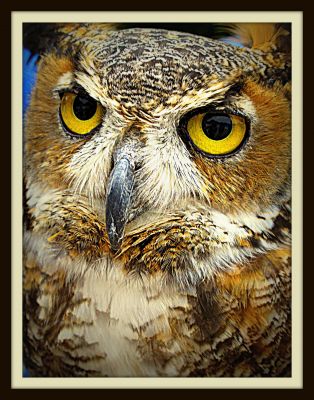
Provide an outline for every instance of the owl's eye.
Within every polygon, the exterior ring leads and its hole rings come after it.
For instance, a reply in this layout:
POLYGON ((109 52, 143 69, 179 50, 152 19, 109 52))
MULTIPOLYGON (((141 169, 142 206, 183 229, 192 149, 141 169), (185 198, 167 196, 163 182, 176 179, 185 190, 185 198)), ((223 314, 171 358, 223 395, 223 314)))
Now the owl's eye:
POLYGON ((70 132, 77 135, 86 135, 93 131, 101 123, 103 114, 103 108, 96 100, 85 94, 65 93, 63 96, 61 101, 60 112, 63 123, 70 132))
POLYGON ((191 140, 197 148, 206 153, 213 156, 226 155, 231 153, 238 149, 240 145, 244 142, 246 135, 247 128, 245 119, 239 115, 218 113, 209 113, 199 113, 194 115, 187 121, 186 128, 188 134, 191 140))

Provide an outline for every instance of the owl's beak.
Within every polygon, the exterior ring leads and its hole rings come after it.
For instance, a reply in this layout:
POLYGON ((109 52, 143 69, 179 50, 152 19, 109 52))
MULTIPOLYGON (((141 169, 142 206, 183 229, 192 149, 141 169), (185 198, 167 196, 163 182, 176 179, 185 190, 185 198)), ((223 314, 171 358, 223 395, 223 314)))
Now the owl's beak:
POLYGON ((107 190, 106 209, 106 227, 111 249, 115 252, 119 250, 124 233, 125 226, 128 218, 128 212, 131 201, 131 197, 134 183, 134 164, 127 155, 123 155, 115 164, 110 176, 107 190))

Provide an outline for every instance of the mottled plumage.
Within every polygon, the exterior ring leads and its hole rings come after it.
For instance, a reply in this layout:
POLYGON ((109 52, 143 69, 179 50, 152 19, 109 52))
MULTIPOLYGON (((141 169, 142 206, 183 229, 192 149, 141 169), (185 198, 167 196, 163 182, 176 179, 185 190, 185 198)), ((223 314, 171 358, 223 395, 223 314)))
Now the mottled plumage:
POLYGON ((186 33, 149 29, 116 30, 104 24, 64 24, 48 31, 50 42, 39 62, 37 80, 25 119, 24 333, 25 363, 34 376, 290 376, 290 266, 290 67, 289 55, 282 41, 283 34, 272 28, 263 41, 255 40, 256 47, 236 48, 226 43, 186 33), (214 156, 198 149, 192 141, 184 121, 202 110, 217 115, 237 115, 245 120, 247 132, 241 146, 229 154, 214 156), (65 101, 64 93, 88 95, 101 106, 102 117, 96 128, 86 135, 70 133, 60 107, 65 101), (117 178, 113 171, 122 171, 117 178))

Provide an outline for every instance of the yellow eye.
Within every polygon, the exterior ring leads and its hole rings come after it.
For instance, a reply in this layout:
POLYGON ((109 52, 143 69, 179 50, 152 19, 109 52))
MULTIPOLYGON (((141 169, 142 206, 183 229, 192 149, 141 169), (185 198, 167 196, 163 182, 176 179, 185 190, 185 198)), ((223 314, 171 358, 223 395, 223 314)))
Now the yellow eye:
POLYGON ((101 123, 103 114, 103 108, 99 103, 89 96, 84 94, 65 93, 62 98, 61 103, 60 109, 61 115, 63 122, 70 132, 79 135, 85 135, 89 133, 94 129, 101 123))
POLYGON ((246 133, 246 125, 245 120, 243 117, 236 115, 231 115, 215 113, 203 113, 201 114, 196 114, 189 119, 187 123, 187 131, 193 143, 202 151, 212 155, 225 155, 231 153, 239 147, 244 140, 246 133))

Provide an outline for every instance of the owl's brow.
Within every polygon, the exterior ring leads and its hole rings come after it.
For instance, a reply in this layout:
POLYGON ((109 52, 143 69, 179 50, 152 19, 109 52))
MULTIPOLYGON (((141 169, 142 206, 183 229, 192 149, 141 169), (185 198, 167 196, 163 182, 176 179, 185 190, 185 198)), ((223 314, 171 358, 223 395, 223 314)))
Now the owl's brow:
POLYGON ((192 111, 194 110, 198 112, 201 110, 205 110, 209 108, 210 107, 215 107, 219 105, 222 106, 226 105, 232 98, 238 95, 240 95, 245 83, 244 78, 240 76, 236 76, 238 77, 234 83, 228 82, 228 84, 223 94, 223 96, 219 95, 217 97, 215 96, 211 96, 210 101, 210 103, 203 104, 198 106, 195 105, 195 101, 193 104, 193 107, 189 107, 188 110, 192 111))
POLYGON ((230 97, 238 94, 242 91, 244 84, 244 78, 240 78, 240 79, 230 86, 228 90, 226 91, 225 95, 226 97, 230 97))
MULTIPOLYGON (((62 95, 66 92, 70 91, 76 94, 85 95, 85 96, 94 97, 94 96, 87 92, 85 88, 81 85, 75 81, 73 81, 69 86, 60 88, 58 88, 57 87, 56 92, 60 94, 58 95, 62 95)), ((95 99, 95 100, 99 101, 96 99, 95 99)))
POLYGON ((79 82, 74 81, 72 87, 71 85, 71 90, 76 93, 78 94, 89 95, 84 87, 78 83, 79 82))

